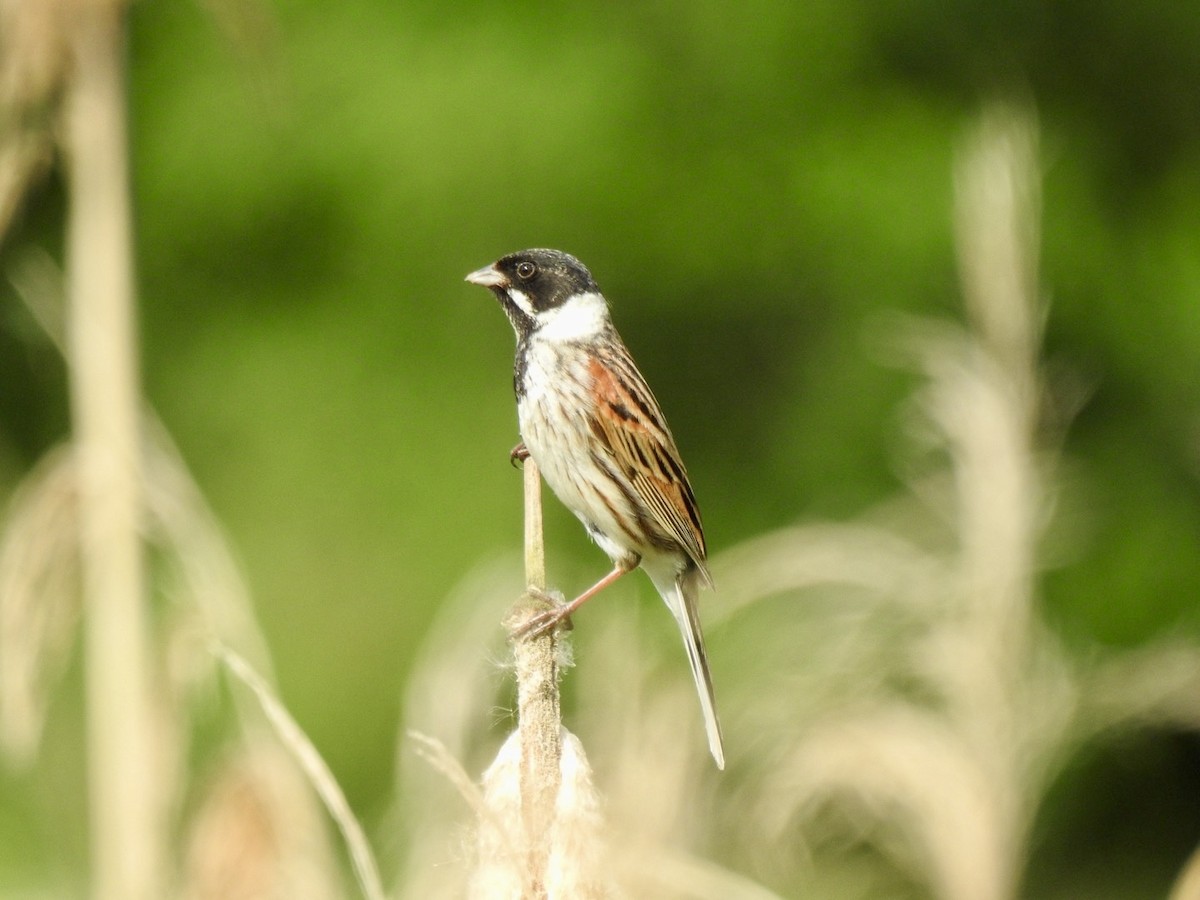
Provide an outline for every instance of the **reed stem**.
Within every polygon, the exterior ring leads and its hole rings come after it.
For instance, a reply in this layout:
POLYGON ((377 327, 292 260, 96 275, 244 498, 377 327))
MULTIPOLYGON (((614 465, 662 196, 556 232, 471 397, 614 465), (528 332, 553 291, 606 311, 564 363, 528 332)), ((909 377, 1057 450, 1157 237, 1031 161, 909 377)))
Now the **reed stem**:
POLYGON ((140 532, 142 514, 138 384, 131 215, 127 163, 124 52, 124 4, 100 0, 77 4, 73 49, 75 67, 66 102, 66 160, 69 191, 67 234, 68 345, 73 429, 79 463, 80 533, 85 611, 85 669, 92 860, 92 896, 98 900, 159 900, 163 896, 164 816, 156 785, 151 723, 145 574, 140 532))
MULTIPOLYGON (((561 777, 562 733, 557 660, 557 628, 543 634, 516 638, 513 643, 517 685, 518 725, 520 745, 520 782, 521 814, 526 840, 528 877, 522 895, 528 899, 546 897, 545 875, 561 777)), ((511 620, 518 624, 542 608, 541 594, 546 584, 543 537, 540 474, 534 460, 528 459, 524 465, 526 593, 518 603, 511 620)))

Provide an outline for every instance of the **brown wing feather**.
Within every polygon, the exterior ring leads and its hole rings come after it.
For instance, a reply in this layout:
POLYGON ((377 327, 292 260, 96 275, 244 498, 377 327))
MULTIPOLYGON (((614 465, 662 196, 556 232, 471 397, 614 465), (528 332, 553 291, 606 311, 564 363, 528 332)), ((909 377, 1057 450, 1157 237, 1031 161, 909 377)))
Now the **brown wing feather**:
POLYGON ((658 403, 624 347, 618 343, 617 348, 594 360, 591 365, 592 387, 599 414, 598 423, 606 446, 619 470, 627 479, 657 525, 686 552, 700 570, 705 581, 712 584, 706 565, 706 549, 699 512, 685 469, 658 403))

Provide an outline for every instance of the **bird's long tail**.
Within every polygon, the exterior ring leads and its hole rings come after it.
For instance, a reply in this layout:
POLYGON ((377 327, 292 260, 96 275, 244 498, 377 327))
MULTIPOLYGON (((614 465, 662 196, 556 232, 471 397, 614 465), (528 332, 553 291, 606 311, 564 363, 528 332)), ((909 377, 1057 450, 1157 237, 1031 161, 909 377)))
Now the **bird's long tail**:
POLYGON ((698 583, 698 572, 688 572, 665 584, 656 582, 656 586, 674 615, 680 629, 699 698, 711 753, 719 769, 724 769, 724 755, 722 734, 716 711, 714 691, 697 607, 698 583))

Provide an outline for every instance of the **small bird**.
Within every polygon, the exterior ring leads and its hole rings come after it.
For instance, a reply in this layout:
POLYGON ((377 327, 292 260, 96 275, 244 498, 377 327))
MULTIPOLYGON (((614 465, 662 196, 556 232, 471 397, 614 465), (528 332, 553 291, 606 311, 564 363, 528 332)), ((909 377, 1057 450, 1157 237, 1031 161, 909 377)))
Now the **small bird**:
POLYGON ((700 515, 683 463, 659 406, 612 323, 607 302, 588 269, 572 255, 549 249, 533 249, 511 254, 466 276, 468 282, 490 288, 513 326, 517 340, 514 381, 522 443, 513 450, 514 458, 531 455, 554 494, 578 517, 596 544, 611 558, 615 569, 574 600, 533 620, 526 633, 543 631, 565 618, 606 587, 641 565, 679 624, 700 700, 710 749, 718 768, 724 769, 723 743, 697 607, 699 586, 712 587, 700 515))

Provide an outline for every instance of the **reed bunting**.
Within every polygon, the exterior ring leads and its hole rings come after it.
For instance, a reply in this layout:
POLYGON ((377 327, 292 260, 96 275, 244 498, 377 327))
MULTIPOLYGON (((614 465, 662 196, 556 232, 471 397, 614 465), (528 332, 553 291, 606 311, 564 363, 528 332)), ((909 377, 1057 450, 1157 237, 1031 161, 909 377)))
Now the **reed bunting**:
POLYGON ((611 559, 615 569, 574 600, 536 618, 526 630, 537 633, 553 626, 623 575, 641 565, 672 612, 680 628, 700 700, 710 749, 719 769, 724 767, 723 745, 697 607, 700 585, 712 586, 699 511, 676 445, 655 399, 611 321, 607 303, 588 269, 570 254, 548 249, 534 249, 512 254, 468 275, 466 281, 491 289, 512 324, 517 338, 514 379, 522 444, 512 452, 532 456, 553 492, 582 522, 589 535, 611 559))

